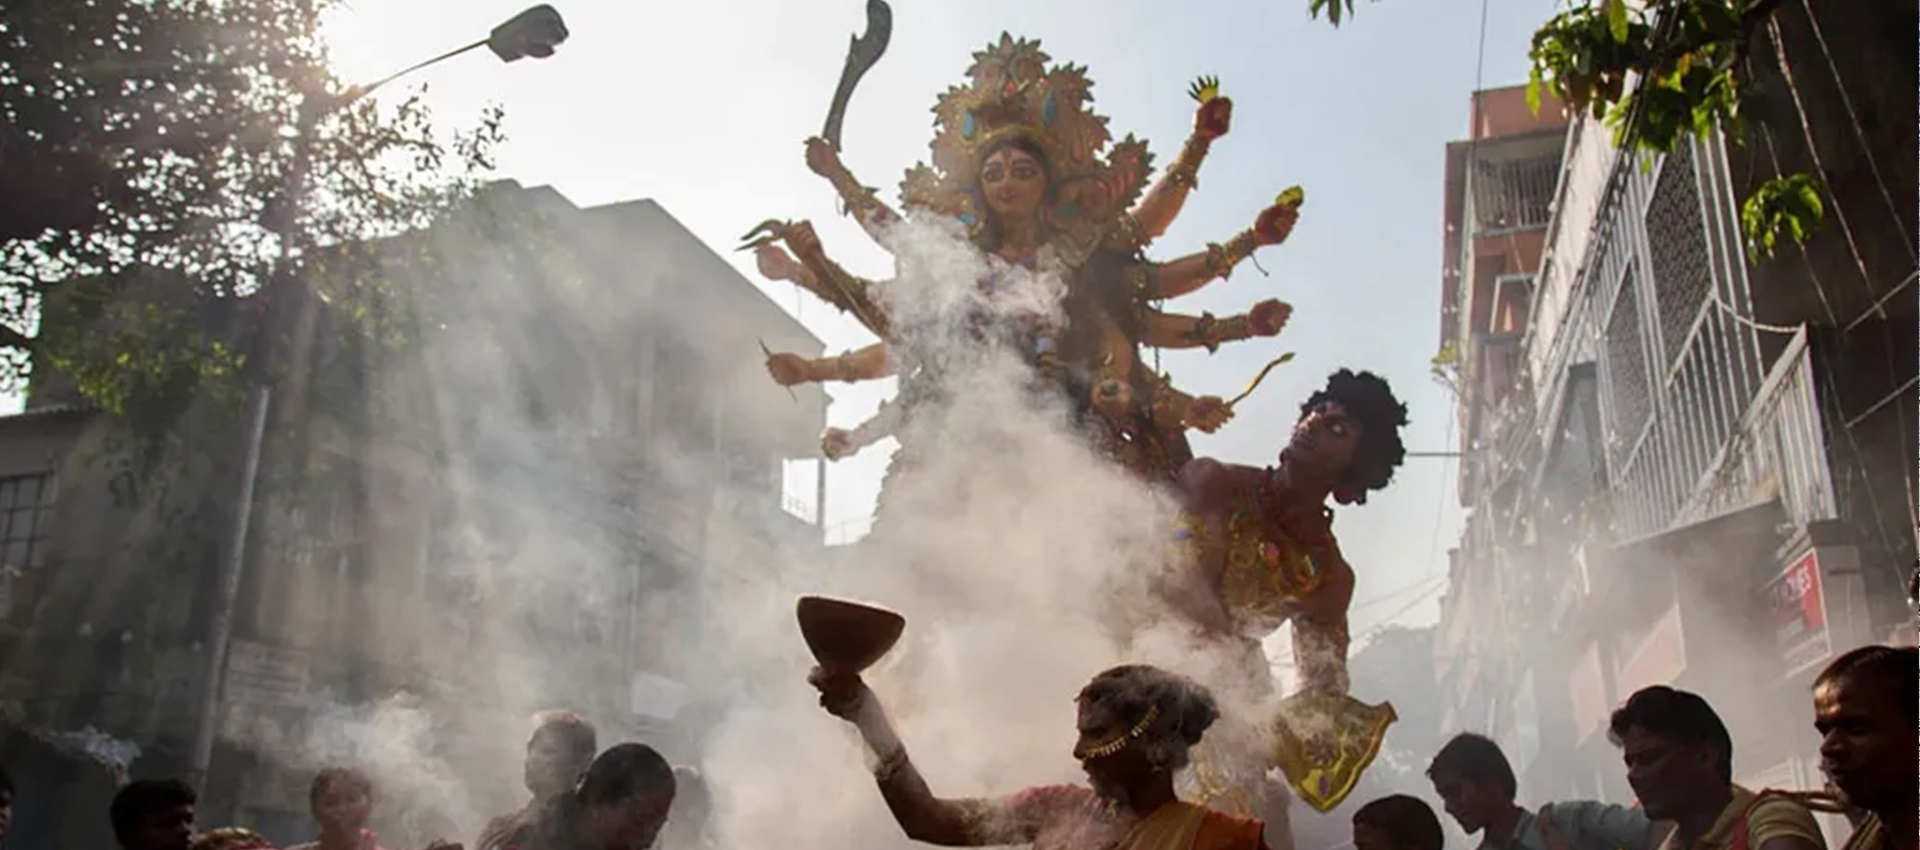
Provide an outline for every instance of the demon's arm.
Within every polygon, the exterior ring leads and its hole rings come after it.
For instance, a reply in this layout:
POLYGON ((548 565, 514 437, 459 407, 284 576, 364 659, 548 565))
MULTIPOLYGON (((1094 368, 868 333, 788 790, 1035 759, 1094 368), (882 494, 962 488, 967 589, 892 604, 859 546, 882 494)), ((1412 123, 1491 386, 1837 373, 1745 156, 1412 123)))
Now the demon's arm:
POLYGON ((1291 306, 1273 298, 1257 304, 1249 313, 1217 319, 1210 312, 1197 316, 1144 309, 1143 342, 1150 347, 1172 349, 1204 347, 1210 352, 1217 351, 1219 344, 1259 337, 1270 337, 1279 334, 1290 317, 1291 306))
POLYGON ((829 143, 819 138, 812 138, 807 141, 806 161, 811 171, 827 179, 839 195, 845 209, 878 244, 886 248, 886 230, 900 220, 900 216, 876 196, 874 191, 855 178, 829 143))

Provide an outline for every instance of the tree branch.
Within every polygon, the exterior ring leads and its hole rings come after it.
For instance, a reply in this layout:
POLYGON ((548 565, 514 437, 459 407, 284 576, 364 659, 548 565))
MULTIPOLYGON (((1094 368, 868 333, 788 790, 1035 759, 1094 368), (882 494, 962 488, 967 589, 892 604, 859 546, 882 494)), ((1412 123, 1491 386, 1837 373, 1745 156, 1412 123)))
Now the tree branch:
POLYGON ((3 324, 0 324, 0 349, 18 349, 30 353, 34 351, 37 344, 37 339, 30 337, 3 324))

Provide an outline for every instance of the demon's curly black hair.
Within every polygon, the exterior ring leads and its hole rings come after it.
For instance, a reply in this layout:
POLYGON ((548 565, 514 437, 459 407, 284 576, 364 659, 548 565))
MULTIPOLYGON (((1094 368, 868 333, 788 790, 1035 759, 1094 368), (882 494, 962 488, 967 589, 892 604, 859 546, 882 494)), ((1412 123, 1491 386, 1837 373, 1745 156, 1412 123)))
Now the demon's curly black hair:
POLYGON ((1183 676, 1150 665, 1130 664, 1111 668, 1098 674, 1079 694, 1079 702, 1103 706, 1115 716, 1136 723, 1152 709, 1159 708, 1157 719, 1142 735, 1138 743, 1157 767, 1175 771, 1187 765, 1190 750, 1220 716, 1216 700, 1207 688, 1183 676))
POLYGON ((1403 462, 1406 454, 1399 430, 1409 422, 1407 406, 1398 400, 1385 379, 1373 373, 1341 369, 1330 376, 1325 388, 1314 393, 1301 407, 1302 419, 1327 403, 1337 404, 1361 427, 1361 440, 1346 474, 1344 501, 1364 505, 1367 492, 1384 489, 1391 481, 1395 471, 1403 462))

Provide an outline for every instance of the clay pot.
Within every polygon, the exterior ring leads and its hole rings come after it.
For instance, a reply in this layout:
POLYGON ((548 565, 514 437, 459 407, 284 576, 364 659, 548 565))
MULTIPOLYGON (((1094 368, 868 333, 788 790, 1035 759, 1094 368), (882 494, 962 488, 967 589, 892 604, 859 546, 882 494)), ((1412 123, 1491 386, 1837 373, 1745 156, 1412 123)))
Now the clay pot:
POLYGON ((841 673, 860 673, 882 658, 897 642, 906 626, 904 616, 890 610, 845 600, 816 596, 803 596, 797 601, 796 614, 801 632, 810 650, 823 669, 841 673))

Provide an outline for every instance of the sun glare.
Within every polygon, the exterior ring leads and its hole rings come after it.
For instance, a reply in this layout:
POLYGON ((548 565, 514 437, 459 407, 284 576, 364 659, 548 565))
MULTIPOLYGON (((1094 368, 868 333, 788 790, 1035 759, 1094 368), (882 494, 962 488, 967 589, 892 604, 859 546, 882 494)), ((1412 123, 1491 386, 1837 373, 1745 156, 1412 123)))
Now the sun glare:
POLYGON ((395 2, 373 2, 362 4, 344 4, 331 10, 322 19, 321 34, 329 52, 329 63, 335 75, 348 85, 377 78, 394 70, 392 56, 403 54, 398 33, 405 32, 405 27, 396 26, 395 2))

